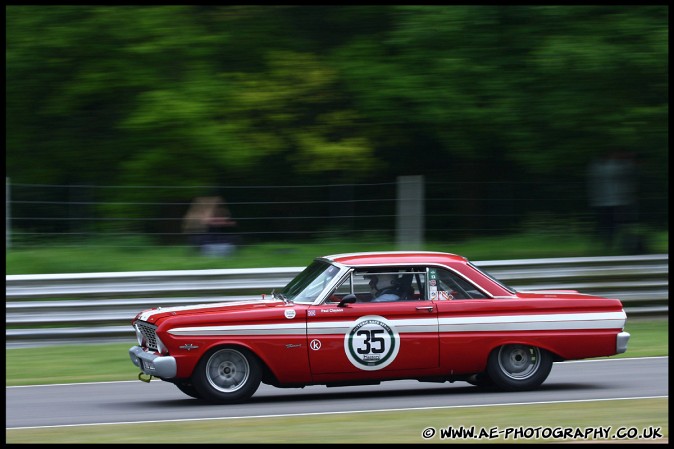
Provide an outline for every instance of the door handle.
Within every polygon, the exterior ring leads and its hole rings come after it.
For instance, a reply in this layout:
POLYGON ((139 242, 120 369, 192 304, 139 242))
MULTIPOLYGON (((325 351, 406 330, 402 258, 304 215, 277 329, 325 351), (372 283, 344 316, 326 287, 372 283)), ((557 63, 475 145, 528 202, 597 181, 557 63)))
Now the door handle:
POLYGON ((434 310, 434 307, 432 306, 419 306, 415 308, 419 311, 423 310, 432 311, 434 310))

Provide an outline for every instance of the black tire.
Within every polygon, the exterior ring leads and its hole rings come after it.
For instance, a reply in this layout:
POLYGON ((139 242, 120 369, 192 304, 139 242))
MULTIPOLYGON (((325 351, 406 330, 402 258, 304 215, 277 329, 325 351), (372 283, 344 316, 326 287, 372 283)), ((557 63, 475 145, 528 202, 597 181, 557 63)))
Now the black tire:
POLYGON ((201 396, 191 382, 181 381, 183 382, 176 382, 175 384, 180 391, 189 396, 197 399, 201 399, 201 396))
POLYGON ((216 348, 208 352, 199 362, 192 377, 192 382, 200 397, 210 402, 224 404, 242 402, 250 398, 258 388, 261 382, 262 372, 260 361, 254 355, 245 349, 226 347, 224 348, 216 348))
POLYGON ((551 370, 553 361, 551 354, 544 350, 534 346, 514 344, 512 345, 505 345, 495 349, 489 356, 487 367, 487 374, 496 386, 507 391, 518 391, 534 389, 541 385, 548 376, 551 370))
POLYGON ((491 379, 486 372, 482 372, 471 376, 465 381, 470 384, 478 387, 485 388, 494 386, 494 382, 491 379))

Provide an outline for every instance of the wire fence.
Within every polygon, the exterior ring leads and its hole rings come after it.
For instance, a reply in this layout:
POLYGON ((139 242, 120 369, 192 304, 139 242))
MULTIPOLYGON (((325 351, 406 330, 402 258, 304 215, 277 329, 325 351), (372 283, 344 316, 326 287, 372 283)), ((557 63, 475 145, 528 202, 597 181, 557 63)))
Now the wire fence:
MULTIPOLYGON (((360 184, 213 186, 135 186, 12 184, 7 179, 6 212, 6 242, 8 247, 27 248, 49 242, 50 246, 78 246, 85 243, 90 246, 131 246, 160 244, 182 246, 192 245, 183 227, 186 214, 195 198, 216 195, 223 199, 236 225, 227 230, 226 236, 237 244, 244 245, 266 242, 283 242, 354 238, 360 241, 393 241, 405 203, 400 194, 401 177, 391 182, 360 184)), ((502 234, 525 230, 563 236, 572 233, 594 232, 598 229, 594 211, 589 207, 584 183, 562 182, 542 184, 532 181, 502 183, 490 181, 457 182, 430 180, 419 177, 423 194, 420 225, 426 240, 455 241, 476 236, 502 234)), ((655 207, 640 207, 636 204, 619 219, 625 223, 667 223, 666 209, 655 207)), ((642 204, 659 204, 667 201, 666 192, 660 197, 640 198, 642 204)))

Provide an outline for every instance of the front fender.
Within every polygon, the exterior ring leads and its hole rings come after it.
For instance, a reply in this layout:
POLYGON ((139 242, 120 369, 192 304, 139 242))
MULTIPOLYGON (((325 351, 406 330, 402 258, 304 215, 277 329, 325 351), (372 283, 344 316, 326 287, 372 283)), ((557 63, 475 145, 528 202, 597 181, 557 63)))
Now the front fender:
POLYGON ((234 347, 245 348, 258 357, 270 372, 279 384, 305 384, 310 383, 312 378, 309 363, 306 336, 288 336, 278 337, 262 336, 256 337, 246 336, 246 338, 223 337, 204 338, 197 340, 172 339, 170 355, 176 358, 177 370, 177 378, 186 378, 191 377, 197 365, 204 355, 215 348, 228 347, 234 347))

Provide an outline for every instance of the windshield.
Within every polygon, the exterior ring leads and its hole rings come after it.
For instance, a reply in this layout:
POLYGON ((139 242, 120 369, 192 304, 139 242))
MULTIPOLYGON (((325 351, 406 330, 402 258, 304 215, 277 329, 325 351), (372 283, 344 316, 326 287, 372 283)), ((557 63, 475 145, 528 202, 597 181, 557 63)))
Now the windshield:
POLYGON ((285 286, 281 293, 290 301, 304 303, 313 303, 314 301, 340 270, 339 268, 324 261, 314 261, 285 286))

